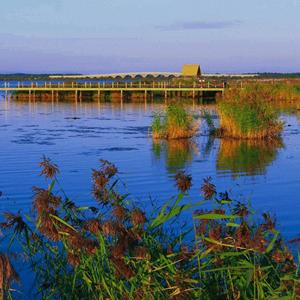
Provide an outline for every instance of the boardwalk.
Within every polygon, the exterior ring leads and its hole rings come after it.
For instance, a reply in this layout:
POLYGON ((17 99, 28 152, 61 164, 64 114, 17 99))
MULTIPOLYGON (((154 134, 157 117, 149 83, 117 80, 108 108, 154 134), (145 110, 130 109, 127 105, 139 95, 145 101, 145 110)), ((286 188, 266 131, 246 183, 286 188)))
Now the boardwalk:
POLYGON ((133 83, 121 82, 123 83, 113 82, 109 83, 105 82, 101 83, 84 82, 86 83, 68 82, 56 83, 46 82, 42 84, 35 82, 24 84, 20 82, 13 86, 9 82, 0 87, 0 92, 11 93, 28 93, 29 96, 36 93, 51 93, 52 95, 55 93, 74 93, 76 100, 78 95, 87 92, 97 93, 98 97, 103 92, 120 93, 122 99, 124 93, 143 93, 147 98, 147 94, 157 92, 164 93, 165 98, 167 98, 169 93, 175 92, 180 93, 185 93, 191 97, 195 98, 198 95, 202 95, 206 92, 223 93, 225 88, 223 83, 200 82, 192 85, 188 85, 180 83, 176 84, 168 82, 154 82, 150 83, 143 82, 133 83))

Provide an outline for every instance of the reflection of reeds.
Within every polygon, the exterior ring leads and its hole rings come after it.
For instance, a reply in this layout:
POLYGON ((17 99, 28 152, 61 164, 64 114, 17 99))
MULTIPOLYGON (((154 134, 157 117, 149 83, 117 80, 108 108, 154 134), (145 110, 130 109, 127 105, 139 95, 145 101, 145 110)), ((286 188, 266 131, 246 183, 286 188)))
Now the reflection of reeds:
POLYGON ((153 152, 158 159, 162 153, 165 157, 168 168, 176 170, 180 169, 185 167, 187 163, 192 162, 193 156, 199 152, 197 145, 193 140, 188 139, 168 140, 170 141, 162 140, 157 140, 153 139, 153 152))
POLYGON ((234 173, 245 173, 253 175, 259 173, 264 173, 266 168, 276 157, 279 149, 283 147, 282 139, 274 139, 270 141, 252 140, 223 139, 222 139, 220 141, 220 146, 217 161, 217 170, 230 170, 234 173))

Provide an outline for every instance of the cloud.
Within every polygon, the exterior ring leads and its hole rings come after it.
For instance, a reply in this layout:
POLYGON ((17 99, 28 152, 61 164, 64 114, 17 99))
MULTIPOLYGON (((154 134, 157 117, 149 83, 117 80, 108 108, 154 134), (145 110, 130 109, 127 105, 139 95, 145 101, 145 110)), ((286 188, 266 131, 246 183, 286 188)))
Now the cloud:
POLYGON ((194 30, 203 30, 220 29, 224 29, 237 26, 241 24, 242 24, 242 22, 238 20, 234 20, 232 21, 212 21, 208 22, 200 21, 184 22, 180 22, 174 23, 169 25, 157 26, 157 28, 163 31, 173 31, 194 30))

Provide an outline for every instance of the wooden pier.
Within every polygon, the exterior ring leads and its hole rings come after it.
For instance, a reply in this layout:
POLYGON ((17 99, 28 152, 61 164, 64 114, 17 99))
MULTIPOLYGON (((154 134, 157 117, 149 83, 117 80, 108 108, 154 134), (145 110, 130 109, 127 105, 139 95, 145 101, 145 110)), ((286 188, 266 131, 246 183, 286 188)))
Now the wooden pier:
POLYGON ((43 83, 33 82, 26 84, 19 82, 13 86, 8 82, 5 82, 0 88, 0 92, 10 93, 14 94, 21 93, 28 93, 29 100, 32 94, 41 93, 48 93, 52 95, 52 98, 59 95, 59 93, 74 93, 74 99, 77 101, 79 95, 81 97, 84 92, 90 92, 95 93, 99 98, 102 93, 108 92, 113 93, 119 93, 121 99, 122 101, 124 93, 142 93, 146 99, 148 94, 158 93, 162 93, 165 98, 166 98, 173 93, 180 95, 184 94, 193 98, 208 92, 219 93, 223 93, 225 89, 225 83, 221 83, 201 82, 190 85, 179 83, 175 84, 171 82, 159 82, 109 82, 111 83, 103 82, 86 82, 82 83, 74 82, 67 82, 57 83, 47 82, 43 83))

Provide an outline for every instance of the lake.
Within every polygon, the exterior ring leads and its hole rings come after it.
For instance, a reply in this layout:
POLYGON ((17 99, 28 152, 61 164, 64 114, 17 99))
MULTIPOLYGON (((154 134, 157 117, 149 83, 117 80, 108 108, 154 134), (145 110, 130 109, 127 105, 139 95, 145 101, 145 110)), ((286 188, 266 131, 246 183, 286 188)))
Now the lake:
MULTIPOLYGON (((290 239, 300 235, 300 198, 298 194, 300 187, 300 120, 296 113, 283 113, 281 118, 286 122, 281 141, 274 143, 229 141, 209 138, 203 124, 199 134, 192 141, 153 142, 149 132, 153 112, 164 108, 164 104, 146 104, 76 103, 52 103, 7 101, 1 98, 0 103, 0 138, 1 142, 0 153, 0 189, 2 193, 0 205, 1 211, 20 211, 27 212, 31 209, 32 195, 32 186, 46 186, 45 180, 39 176, 38 163, 45 154, 61 167, 60 182, 68 196, 79 205, 94 204, 91 193, 91 169, 99 166, 99 159, 106 159, 116 164, 119 169, 124 188, 131 194, 137 204, 147 209, 153 204, 159 206, 177 192, 174 183, 174 176, 178 170, 184 169, 193 176, 193 185, 189 196, 190 201, 199 201, 201 183, 204 178, 211 176, 219 191, 229 190, 236 199, 251 201, 253 208, 259 212, 269 211, 276 216, 281 230, 286 238, 290 239)), ((205 107, 191 104, 190 108, 196 115, 205 107)), ((214 105, 205 108, 215 111, 214 105)))

